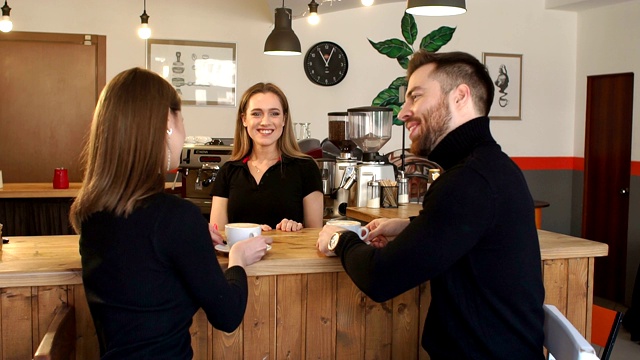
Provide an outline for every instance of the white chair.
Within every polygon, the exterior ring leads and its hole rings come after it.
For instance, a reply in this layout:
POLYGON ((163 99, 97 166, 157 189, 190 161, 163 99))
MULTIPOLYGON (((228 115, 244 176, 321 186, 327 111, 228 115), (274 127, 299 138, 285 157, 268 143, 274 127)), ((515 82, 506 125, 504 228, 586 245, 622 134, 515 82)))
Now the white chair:
POLYGON ((594 349, 591 345, 556 307, 545 303, 544 308, 544 333, 545 335, 544 346, 549 352, 549 359, 566 360, 594 360, 598 358, 594 349))

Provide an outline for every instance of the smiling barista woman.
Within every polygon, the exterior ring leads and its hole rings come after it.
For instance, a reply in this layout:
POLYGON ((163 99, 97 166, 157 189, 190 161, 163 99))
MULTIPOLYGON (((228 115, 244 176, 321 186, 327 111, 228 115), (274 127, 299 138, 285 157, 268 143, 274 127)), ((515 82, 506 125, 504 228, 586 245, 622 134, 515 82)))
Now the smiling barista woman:
POLYGON ((323 200, 321 175, 316 162, 309 156, 300 151, 294 135, 288 101, 282 90, 272 83, 256 83, 243 94, 238 110, 234 140, 234 146, 230 161, 225 163, 218 173, 211 193, 212 199, 210 221, 213 237, 218 232, 214 229, 235 222, 249 222, 261 224, 264 231, 275 229, 287 231, 297 231, 305 227, 321 228, 323 224, 323 200))

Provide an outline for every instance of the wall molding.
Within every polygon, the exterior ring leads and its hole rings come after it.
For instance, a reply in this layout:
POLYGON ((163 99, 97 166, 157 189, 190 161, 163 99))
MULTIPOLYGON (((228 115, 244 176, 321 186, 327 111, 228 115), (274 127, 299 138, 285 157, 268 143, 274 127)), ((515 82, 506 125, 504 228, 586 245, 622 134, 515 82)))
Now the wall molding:
MULTIPOLYGON (((580 157, 512 157, 511 159, 523 170, 561 170, 584 171, 584 158, 580 157)), ((640 161, 631 161, 631 176, 640 176, 640 161)))

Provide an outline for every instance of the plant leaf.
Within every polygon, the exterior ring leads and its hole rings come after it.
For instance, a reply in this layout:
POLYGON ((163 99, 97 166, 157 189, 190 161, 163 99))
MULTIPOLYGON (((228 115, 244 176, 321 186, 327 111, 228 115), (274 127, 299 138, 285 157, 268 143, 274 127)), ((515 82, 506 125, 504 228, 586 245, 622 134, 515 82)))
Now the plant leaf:
POLYGON ((417 37, 418 29, 414 17, 410 14, 405 12, 405 13, 401 21, 401 29, 403 36, 405 40, 408 44, 413 45, 417 37))
POLYGON ((372 102, 372 106, 387 106, 393 104, 398 104, 399 100, 398 89, 392 89, 388 88, 381 91, 372 102))
POLYGON ((409 60, 407 57, 400 57, 402 58, 397 58, 398 63, 400 64, 402 68, 406 70, 408 68, 409 60))
POLYGON ((447 44, 451 39, 456 29, 457 28, 446 27, 448 26, 442 26, 424 37, 421 42, 420 48, 425 50, 429 52, 434 52, 438 51, 441 47, 447 44))
POLYGON ((393 109, 393 124, 395 125, 404 126, 404 122, 403 122, 397 118, 399 117, 397 117, 401 109, 401 106, 395 105, 391 105, 387 106, 393 109))
POLYGON ((410 56, 413 52, 412 48, 408 44, 401 40, 397 39, 391 39, 385 40, 381 42, 374 42, 368 39, 371 45, 381 54, 385 55, 390 58, 397 58, 406 57, 410 56))
POLYGON ((406 77, 404 76, 402 76, 397 78, 389 85, 388 89, 399 89, 400 86, 407 86, 408 83, 406 77))

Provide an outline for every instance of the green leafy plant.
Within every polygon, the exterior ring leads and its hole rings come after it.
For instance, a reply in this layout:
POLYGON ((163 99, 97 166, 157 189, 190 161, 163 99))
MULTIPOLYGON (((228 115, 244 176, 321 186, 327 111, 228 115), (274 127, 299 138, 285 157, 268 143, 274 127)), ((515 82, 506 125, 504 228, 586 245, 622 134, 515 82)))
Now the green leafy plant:
MULTIPOLYGON (((401 22, 401 29, 404 41, 396 38, 389 39, 379 42, 374 42, 368 39, 369 43, 381 54, 396 60, 403 69, 407 69, 410 58, 415 51, 413 45, 417 39, 418 33, 418 27, 412 14, 405 13, 401 22)), ((372 102, 372 106, 379 106, 393 108, 393 123, 397 125, 403 125, 403 123, 396 118, 403 104, 400 100, 399 95, 399 88, 402 86, 407 86, 407 80, 405 76, 401 76, 392 81, 388 87, 380 92, 372 102)), ((430 52, 435 52, 450 41, 456 29, 450 27, 442 26, 423 37, 420 43, 420 48, 430 52)))

